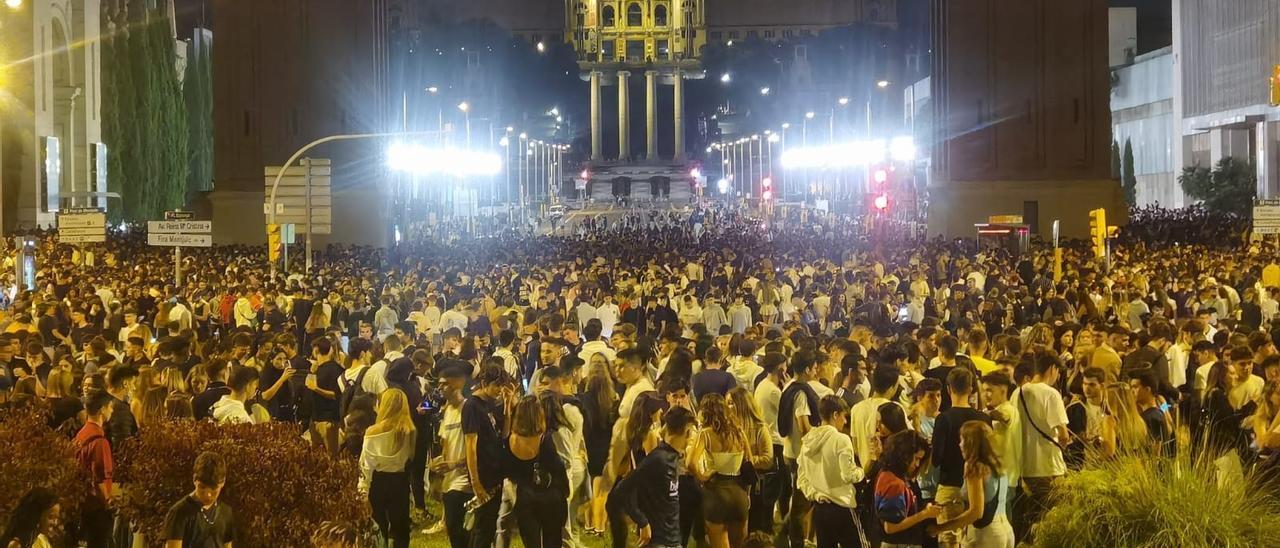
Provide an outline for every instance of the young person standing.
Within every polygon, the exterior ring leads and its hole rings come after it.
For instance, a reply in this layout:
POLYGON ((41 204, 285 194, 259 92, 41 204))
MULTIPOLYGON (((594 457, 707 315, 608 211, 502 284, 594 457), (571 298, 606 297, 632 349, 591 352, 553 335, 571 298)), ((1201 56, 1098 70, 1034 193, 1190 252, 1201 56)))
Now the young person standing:
POLYGON ((414 452, 416 430, 413 423, 407 396, 397 388, 389 388, 380 395, 376 422, 366 430, 359 461, 361 473, 359 488, 367 490, 375 522, 384 535, 397 548, 405 548, 409 545, 410 527, 410 483, 407 465, 414 452))
POLYGON ((679 521, 679 461, 687 446, 695 422, 693 414, 685 408, 679 407, 668 411, 663 417, 662 440, 654 450, 648 452, 632 472, 620 481, 611 494, 613 502, 634 521, 639 529, 637 545, 658 548, 675 548, 683 546, 679 521))
POLYGON ((810 431, 803 439, 797 463, 797 487, 813 505, 813 525, 816 532, 818 548, 852 548, 864 546, 862 530, 854 517, 856 498, 853 484, 863 480, 863 470, 855 464, 852 440, 845 434, 848 420, 848 411, 843 399, 837 396, 826 396, 819 401, 819 409, 822 425, 810 431))
POLYGON ((231 508, 218 499, 226 481, 226 463, 219 454, 207 451, 200 454, 196 459, 193 472, 194 491, 171 507, 164 521, 165 548, 201 548, 209 546, 230 547, 234 540, 234 516, 231 508))

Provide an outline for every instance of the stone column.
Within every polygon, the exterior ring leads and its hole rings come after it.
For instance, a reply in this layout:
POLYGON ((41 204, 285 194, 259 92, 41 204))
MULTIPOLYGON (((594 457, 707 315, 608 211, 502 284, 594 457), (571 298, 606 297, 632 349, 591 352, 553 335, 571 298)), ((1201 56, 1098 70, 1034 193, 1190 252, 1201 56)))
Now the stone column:
POLYGON ((674 73, 673 98, 674 126, 674 160, 681 161, 685 159, 684 143, 685 137, 684 133, 683 90, 683 74, 678 68, 674 73))
POLYGON ((629 135, 630 131, 629 124, 629 97, 628 93, 629 71, 617 71, 618 93, 619 125, 619 149, 618 160, 627 160, 630 158, 629 135))
POLYGON ((647 159, 651 161, 657 160, 658 156, 657 151, 656 120, 656 83, 657 71, 650 70, 645 72, 646 82, 646 137, 647 159))
POLYGON ((597 162, 602 160, 602 142, 601 127, 602 123, 601 114, 601 98, 600 81, 601 75, 600 71, 592 71, 590 74, 590 104, 591 112, 590 116, 591 136, 591 160, 597 162))

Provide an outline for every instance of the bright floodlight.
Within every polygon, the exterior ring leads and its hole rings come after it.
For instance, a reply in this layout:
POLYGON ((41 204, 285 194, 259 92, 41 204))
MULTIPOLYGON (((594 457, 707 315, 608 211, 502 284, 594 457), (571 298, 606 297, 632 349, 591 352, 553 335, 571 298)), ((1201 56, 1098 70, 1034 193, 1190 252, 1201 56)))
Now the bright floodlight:
POLYGON ((890 82, 886 80, 881 80, 876 83, 877 87, 882 88, 882 89, 888 87, 890 84, 890 82))
POLYGON ((501 171, 501 156, 492 153, 454 148, 435 149, 412 143, 395 143, 387 151, 387 165, 391 170, 419 175, 442 175, 462 177, 494 175, 501 171))
POLYGON ((770 87, 763 87, 759 90, 761 95, 766 95, 766 96, 770 93, 771 89, 770 87))
POLYGON ((457 105, 458 109, 465 113, 469 111, 470 106, 468 102, 464 101, 457 105))
POLYGON ((729 183, 728 179, 722 178, 717 181, 717 185, 718 191, 722 194, 726 194, 729 189, 729 183))
POLYGON ((846 105, 850 102, 848 97, 840 97, 838 100, 838 104, 842 106, 846 105))
POLYGON ((809 111, 805 113, 805 117, 808 119, 812 119, 815 117, 815 113, 813 111, 809 111))
POLYGON ((731 76, 728 72, 721 74, 720 81, 723 83, 729 83, 731 80, 731 76))
POLYGON ((892 139, 889 143, 889 152, 890 156, 894 161, 901 162, 909 162, 914 160, 916 156, 916 147, 911 136, 900 136, 892 139))
POLYGON ((787 123, 783 123, 781 126, 784 130, 789 128, 791 124, 787 123))

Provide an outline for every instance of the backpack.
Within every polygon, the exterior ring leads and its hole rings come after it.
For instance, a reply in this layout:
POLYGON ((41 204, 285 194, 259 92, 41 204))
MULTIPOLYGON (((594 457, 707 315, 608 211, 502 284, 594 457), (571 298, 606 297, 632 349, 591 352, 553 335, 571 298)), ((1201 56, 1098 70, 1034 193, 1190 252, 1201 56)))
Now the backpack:
POLYGON ((339 411, 341 417, 345 418, 352 403, 358 398, 363 398, 372 400, 376 400, 375 396, 364 391, 362 386, 363 381, 371 366, 366 366, 357 376, 357 378, 349 385, 345 385, 346 381, 345 376, 341 377, 344 387, 339 403, 340 407, 339 411))

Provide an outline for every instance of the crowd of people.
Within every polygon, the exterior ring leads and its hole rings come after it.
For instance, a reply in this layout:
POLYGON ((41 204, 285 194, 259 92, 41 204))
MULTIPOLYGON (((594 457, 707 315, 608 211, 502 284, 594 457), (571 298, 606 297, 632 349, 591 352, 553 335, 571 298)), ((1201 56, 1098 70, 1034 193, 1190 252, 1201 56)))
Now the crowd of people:
MULTIPOLYGON (((1126 239, 1105 264, 1083 247, 1067 247, 1061 275, 1055 277, 1051 249, 1038 244, 1022 255, 965 241, 926 240, 883 230, 873 237, 853 221, 818 214, 791 224, 709 211, 586 225, 565 235, 500 234, 441 243, 403 243, 394 251, 332 247, 317 255, 314 269, 269 277, 262 249, 220 247, 188 253, 181 285, 172 284, 172 257, 125 233, 100 246, 76 249, 42 237, 36 288, 10 291, 0 326, 0 395, 7 409, 47 400, 50 427, 75 440, 77 460, 98 488, 78 527, 89 546, 112 546, 112 455, 146 429, 164 421, 291 422, 316 450, 359 462, 358 489, 367 494, 379 534, 392 546, 407 546, 414 528, 446 536, 452 547, 506 545, 517 534, 525 547, 582 546, 588 536, 608 537, 613 546, 843 546, 1011 546, 1030 538, 1057 479, 1088 461, 1138 452, 1164 456, 1206 445, 1264 466, 1280 443, 1280 358, 1275 349, 1280 269, 1267 242, 1225 249, 1186 230, 1186 240, 1126 239)), ((170 546, 231 545, 234 510, 217 500, 228 471, 216 453, 193 462, 194 491, 172 507, 164 529, 170 546)), ((22 499, 0 542, 36 547, 57 533, 58 494, 38 488, 22 499)), ((318 546, 353 546, 359 536, 336 525, 317 532, 318 546)))

